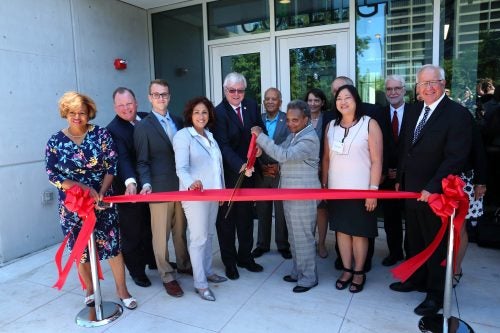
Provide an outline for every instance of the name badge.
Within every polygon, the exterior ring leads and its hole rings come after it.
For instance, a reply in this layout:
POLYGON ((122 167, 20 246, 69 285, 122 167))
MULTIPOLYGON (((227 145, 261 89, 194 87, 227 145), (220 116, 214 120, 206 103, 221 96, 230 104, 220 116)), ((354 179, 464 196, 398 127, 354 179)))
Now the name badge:
POLYGON ((337 153, 342 154, 344 149, 344 144, 342 142, 338 141, 334 141, 333 146, 333 151, 337 153))

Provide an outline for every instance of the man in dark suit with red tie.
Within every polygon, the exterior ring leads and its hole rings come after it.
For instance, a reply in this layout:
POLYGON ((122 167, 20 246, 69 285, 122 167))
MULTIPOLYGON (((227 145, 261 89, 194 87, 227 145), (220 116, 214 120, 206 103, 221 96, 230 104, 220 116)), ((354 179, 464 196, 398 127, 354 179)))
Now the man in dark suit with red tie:
MULTIPOLYGON (((132 90, 124 87, 119 87, 113 93, 114 109, 117 115, 107 126, 117 147, 118 155, 118 174, 113 180, 113 188, 117 194, 133 195, 137 193, 137 175, 135 170, 136 158, 133 136, 135 123, 146 116, 146 112, 137 112, 137 104, 135 96, 132 90)), ((124 258, 125 264, 132 278, 137 285, 143 287, 149 287, 151 283, 145 272, 145 268, 148 263, 152 267, 156 267, 152 244, 149 207, 146 203, 123 203, 118 205, 122 251, 124 258)))
MULTIPOLYGON (((442 193, 441 180, 451 174, 460 174, 464 167, 470 152, 472 139, 471 118, 466 108, 448 98, 445 94, 445 78, 443 69, 433 65, 424 65, 417 73, 417 90, 423 100, 406 113, 403 148, 398 170, 396 187, 406 191, 420 192, 420 198, 406 200, 405 206, 408 246, 408 257, 413 257, 427 247, 435 238, 441 226, 441 220, 433 212, 427 202, 432 193, 442 193)), ((436 314, 443 307, 445 267, 440 264, 446 257, 446 237, 444 237, 436 250, 426 262, 405 283, 397 282, 390 285, 391 289, 398 292, 421 291, 426 292, 426 299, 413 310, 417 315, 424 316, 436 314)))
MULTIPOLYGON (((403 138, 403 133, 400 129, 404 129, 405 114, 410 105, 405 103, 404 98, 406 91, 404 78, 399 75, 391 75, 386 78, 385 82, 386 98, 389 104, 385 109, 380 125, 383 132, 384 145, 383 174, 383 180, 379 188, 386 190, 394 190, 395 186, 400 142, 403 138)), ((403 202, 400 200, 382 200, 381 203, 383 211, 384 221, 384 226, 389 253, 382 261, 382 265, 387 266, 391 266, 404 259, 403 244, 403 227, 402 216, 403 202)))
MULTIPOLYGON (((216 118, 214 136, 220 148, 223 160, 225 182, 226 188, 234 188, 240 173, 246 167, 247 153, 251 138, 250 129, 255 126, 265 128, 259 110, 255 101, 245 98, 246 80, 243 75, 234 72, 227 75, 223 84, 225 99, 215 108, 216 118)), ((253 210, 251 202, 234 202, 229 215, 225 218, 228 206, 224 205, 220 207, 216 224, 222 260, 226 268, 226 276, 230 279, 239 279, 239 273, 236 266, 242 267, 252 272, 259 272, 263 270, 262 266, 256 263, 251 255, 253 244, 253 210), (236 251, 235 240, 235 233, 237 234, 239 247, 236 251)), ((241 187, 248 188, 254 187, 254 176, 244 179, 241 187)))

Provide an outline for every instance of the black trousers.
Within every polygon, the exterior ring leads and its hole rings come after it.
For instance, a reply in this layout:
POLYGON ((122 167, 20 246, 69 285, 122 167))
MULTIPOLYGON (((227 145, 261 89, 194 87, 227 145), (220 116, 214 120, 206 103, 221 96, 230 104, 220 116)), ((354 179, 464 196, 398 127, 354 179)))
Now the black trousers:
POLYGON ((148 264, 155 264, 155 260, 152 245, 152 240, 150 216, 150 211, 147 203, 124 203, 117 206, 118 210, 121 239, 121 246, 125 264, 129 272, 132 277, 140 276, 145 274, 145 266, 148 264))
MULTIPOLYGON (((404 200, 378 200, 382 207, 384 222, 384 228, 386 235, 387 243, 390 255, 397 257, 404 257, 403 246, 403 229, 402 212, 404 208, 404 200)), ((382 185, 381 183, 381 189, 388 190, 394 190, 395 180, 390 179, 386 179, 382 185)), ((405 236, 404 239, 404 248, 407 252, 407 241, 405 236)))
POLYGON ((234 266, 238 263, 246 264, 252 262, 251 252, 253 245, 253 202, 234 202, 229 215, 226 220, 225 216, 228 206, 226 202, 219 209, 216 225, 222 261, 226 267, 230 266, 234 266), (238 251, 235 245, 236 235, 238 239, 238 251))
MULTIPOLYGON (((417 202, 413 199, 411 200, 406 200, 406 206, 405 204, 407 225, 408 253, 408 257, 414 256, 423 250, 433 241, 439 230, 442 224, 440 218, 436 216, 426 202, 417 202)), ((410 278, 409 281, 418 286, 424 287, 428 293, 437 299, 442 301, 444 292, 445 274, 445 267, 440 265, 446 257, 446 246, 448 237, 446 232, 445 235, 434 253, 424 265, 419 268, 410 278)))

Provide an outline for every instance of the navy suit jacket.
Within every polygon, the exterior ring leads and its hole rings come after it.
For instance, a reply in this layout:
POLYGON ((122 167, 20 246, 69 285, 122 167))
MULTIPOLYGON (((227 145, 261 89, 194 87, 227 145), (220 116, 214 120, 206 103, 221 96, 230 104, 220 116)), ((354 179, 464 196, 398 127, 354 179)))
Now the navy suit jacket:
MULTIPOLYGON (((238 178, 240 168, 247 160, 247 153, 251 138, 251 133, 250 129, 254 126, 258 126, 265 129, 259 110, 255 101, 247 99, 243 99, 242 104, 243 126, 232 107, 225 98, 215 109, 216 118, 213 133, 222 153, 224 165, 224 172, 226 187, 230 188, 234 186, 238 178)), ((250 177, 245 179, 244 186, 253 187, 253 182, 250 177)))
MULTIPOLYGON (((112 121, 107 126, 117 147, 118 157, 118 168, 117 177, 114 177, 113 182, 113 187, 116 194, 123 194, 125 191, 125 180, 129 178, 135 178, 137 182, 136 164, 137 160, 134 145, 133 132, 134 134, 134 125, 116 115, 112 121)), ((147 112, 138 112, 139 117, 142 119, 147 116, 147 112)))
MULTIPOLYGON (((137 164, 136 166, 141 185, 147 183, 151 184, 153 192, 176 191, 179 189, 179 181, 176 174, 175 157, 172 143, 155 115, 151 111, 147 116, 140 121, 135 127, 134 134, 134 144, 137 156, 137 164)), ((170 116, 179 130, 183 127, 183 123, 180 118, 170 113, 170 116)))
POLYGON ((442 187, 441 180, 451 174, 459 174, 463 169, 469 156, 472 142, 471 118, 466 108, 444 96, 427 121, 415 143, 412 143, 414 131, 420 114, 423 108, 423 102, 417 103, 415 107, 408 110, 405 123, 405 133, 401 158, 398 169, 398 177, 404 190, 418 192, 425 190, 431 193, 442 193, 442 187))

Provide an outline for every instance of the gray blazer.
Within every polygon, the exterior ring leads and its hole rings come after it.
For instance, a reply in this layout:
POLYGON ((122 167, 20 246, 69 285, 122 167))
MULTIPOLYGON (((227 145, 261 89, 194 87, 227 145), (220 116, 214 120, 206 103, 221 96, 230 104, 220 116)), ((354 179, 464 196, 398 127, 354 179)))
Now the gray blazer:
POLYGON ((262 133, 258 136, 257 141, 258 145, 270 156, 280 163, 281 171, 281 175, 280 188, 320 188, 320 183, 318 177, 320 143, 317 135, 313 127, 310 125, 295 135, 291 133, 282 144, 277 145, 266 135, 262 133))
MULTIPOLYGON (((179 189, 179 181, 176 174, 174 153, 172 144, 156 116, 151 112, 135 126, 134 133, 134 142, 137 158, 137 171, 141 185, 147 183, 151 184, 153 192, 176 191, 179 189)), ((181 119, 171 113, 170 115, 178 129, 183 128, 181 119)))
POLYGON ((215 189, 224 188, 223 165, 222 156, 219 147, 212 134, 207 129, 205 132, 211 143, 216 148, 211 151, 202 140, 203 140, 195 131, 192 127, 187 127, 177 132, 173 140, 173 144, 175 155, 176 172, 179 179, 179 190, 187 190, 192 183, 196 180, 201 180, 204 189, 215 189))
MULTIPOLYGON (((286 113, 279 111, 277 115, 278 118, 274 134, 272 138, 275 144, 281 144, 287 137, 290 133, 288 128, 286 124, 286 113)), ((278 162, 264 153, 258 160, 262 164, 273 164, 278 162)), ((264 125, 266 122, 266 113, 262 114, 262 118, 264 125)))

